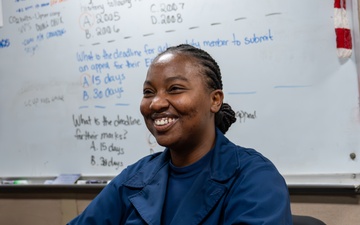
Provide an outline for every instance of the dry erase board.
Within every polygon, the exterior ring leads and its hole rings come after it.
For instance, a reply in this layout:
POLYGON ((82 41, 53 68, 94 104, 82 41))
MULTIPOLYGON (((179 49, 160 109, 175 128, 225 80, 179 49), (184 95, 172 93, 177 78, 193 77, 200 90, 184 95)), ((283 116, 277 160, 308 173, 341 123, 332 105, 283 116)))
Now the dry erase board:
MULTIPOLYGON (((333 1, 313 0, 292 1, 286 0, 199 0, 195 1, 135 0, 13 0, 2 2, 2 15, 3 23, 0 29, 0 176, 55 176, 61 173, 79 173, 90 176, 115 175, 141 157, 153 152, 162 151, 146 128, 139 110, 139 104, 142 97, 142 86, 148 66, 156 55, 170 45, 188 43, 204 49, 214 56, 222 70, 225 99, 236 110, 237 121, 226 135, 238 145, 254 148, 272 160, 283 175, 356 173, 360 172, 360 132, 358 72, 355 57, 358 43, 354 41, 353 55, 348 59, 338 59, 336 52, 333 13, 333 1)), ((347 14, 354 40, 358 37, 357 4, 348 2, 347 14)))

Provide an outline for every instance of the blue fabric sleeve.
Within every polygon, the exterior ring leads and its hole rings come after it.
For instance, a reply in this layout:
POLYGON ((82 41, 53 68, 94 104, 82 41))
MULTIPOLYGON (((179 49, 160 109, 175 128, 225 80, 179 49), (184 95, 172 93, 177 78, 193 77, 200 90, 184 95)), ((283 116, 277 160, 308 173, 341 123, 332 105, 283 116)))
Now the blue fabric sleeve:
POLYGON ((96 225, 101 224, 112 225, 116 225, 120 224, 121 218, 121 211, 122 209, 120 197, 117 187, 111 182, 91 201, 91 202, 85 210, 78 216, 68 223, 68 225, 96 225))
POLYGON ((253 160, 246 160, 245 164, 241 164, 241 168, 239 172, 239 178, 236 180, 229 193, 229 200, 224 204, 226 204, 223 220, 225 225, 236 224, 267 225, 291 225, 292 223, 289 194, 287 186, 284 179, 279 173, 273 164, 265 158, 256 154, 252 154, 253 160))

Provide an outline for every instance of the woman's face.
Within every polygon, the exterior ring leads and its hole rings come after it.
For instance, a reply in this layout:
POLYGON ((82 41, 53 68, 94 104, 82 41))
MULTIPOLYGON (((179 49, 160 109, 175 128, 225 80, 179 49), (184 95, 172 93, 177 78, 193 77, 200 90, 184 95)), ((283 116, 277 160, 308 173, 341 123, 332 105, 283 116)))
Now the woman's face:
POLYGON ((214 91, 209 90, 206 85, 204 75, 201 74, 201 67, 194 58, 182 54, 172 53, 166 53, 154 61, 150 67, 143 87, 143 97, 140 106, 140 110, 144 118, 147 127, 154 136, 159 144, 174 150, 180 149, 187 150, 190 148, 193 150, 200 146, 205 142, 209 142, 209 133, 214 132, 215 127, 214 122, 214 113, 219 109, 213 104, 218 104, 214 95, 214 91))

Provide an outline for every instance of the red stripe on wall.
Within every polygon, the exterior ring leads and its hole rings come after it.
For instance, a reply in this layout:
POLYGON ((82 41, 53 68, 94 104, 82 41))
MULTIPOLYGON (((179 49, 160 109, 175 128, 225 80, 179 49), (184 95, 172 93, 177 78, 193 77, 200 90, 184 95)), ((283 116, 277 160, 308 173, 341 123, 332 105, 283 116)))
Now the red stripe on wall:
POLYGON ((334 8, 342 8, 346 9, 346 0, 335 0, 334 3, 334 8))
POLYGON ((351 33, 350 29, 342 28, 336 28, 335 30, 336 34, 336 38, 337 48, 353 49, 352 48, 352 42, 351 33))

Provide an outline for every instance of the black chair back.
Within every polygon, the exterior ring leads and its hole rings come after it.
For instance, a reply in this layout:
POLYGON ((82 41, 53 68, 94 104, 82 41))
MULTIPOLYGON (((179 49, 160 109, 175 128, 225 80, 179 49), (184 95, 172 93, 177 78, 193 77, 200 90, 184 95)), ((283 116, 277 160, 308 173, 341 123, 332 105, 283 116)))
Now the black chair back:
POLYGON ((298 215, 294 215, 292 216, 293 220, 293 225, 327 225, 324 222, 316 218, 310 216, 298 215))

